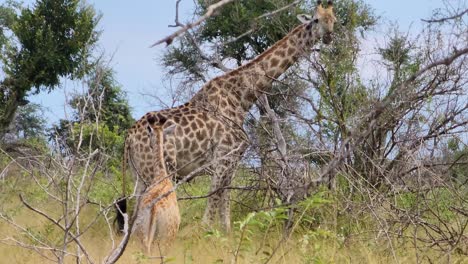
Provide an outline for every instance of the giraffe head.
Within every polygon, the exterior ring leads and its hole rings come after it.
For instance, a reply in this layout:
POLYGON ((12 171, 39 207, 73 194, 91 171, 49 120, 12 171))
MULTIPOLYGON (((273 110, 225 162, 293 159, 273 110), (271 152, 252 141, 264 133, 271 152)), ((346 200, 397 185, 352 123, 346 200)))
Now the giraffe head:
POLYGON ((318 33, 318 37, 322 39, 323 43, 328 44, 332 41, 332 36, 334 25, 337 20, 334 14, 333 9, 333 1, 327 1, 327 6, 325 9, 322 5, 322 1, 317 1, 317 6, 314 12, 313 16, 308 15, 304 14, 301 14, 297 16, 302 23, 307 24, 306 30, 313 30, 318 33))

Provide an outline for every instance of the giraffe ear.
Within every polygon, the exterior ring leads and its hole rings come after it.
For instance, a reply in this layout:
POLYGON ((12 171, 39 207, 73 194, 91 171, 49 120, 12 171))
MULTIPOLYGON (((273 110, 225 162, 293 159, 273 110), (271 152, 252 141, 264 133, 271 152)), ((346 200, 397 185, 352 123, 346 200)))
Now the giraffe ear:
POLYGON ((300 22, 305 24, 310 22, 312 18, 310 15, 306 14, 300 14, 298 15, 297 16, 297 17, 300 22))
POLYGON ((171 135, 175 132, 176 124, 173 124, 168 127, 164 129, 163 130, 163 135, 166 136, 171 135))

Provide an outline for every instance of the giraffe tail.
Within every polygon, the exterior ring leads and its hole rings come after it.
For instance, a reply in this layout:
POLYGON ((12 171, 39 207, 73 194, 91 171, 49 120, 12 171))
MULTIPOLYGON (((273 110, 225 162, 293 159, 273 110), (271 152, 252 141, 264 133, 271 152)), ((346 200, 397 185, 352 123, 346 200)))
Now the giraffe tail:
POLYGON ((127 144, 127 140, 125 140, 124 147, 124 152, 122 160, 122 195, 119 199, 115 204, 116 210, 116 217, 114 222, 117 222, 118 230, 119 233, 124 233, 125 225, 125 220, 124 216, 127 212, 127 208, 126 187, 126 169, 128 158, 127 148, 128 148, 127 144))
POLYGON ((117 214, 115 220, 117 223, 118 228, 118 232, 123 234, 124 233, 125 225, 125 221, 124 214, 126 214, 127 208, 127 202, 125 197, 123 197, 119 199, 115 205, 116 207, 117 214))

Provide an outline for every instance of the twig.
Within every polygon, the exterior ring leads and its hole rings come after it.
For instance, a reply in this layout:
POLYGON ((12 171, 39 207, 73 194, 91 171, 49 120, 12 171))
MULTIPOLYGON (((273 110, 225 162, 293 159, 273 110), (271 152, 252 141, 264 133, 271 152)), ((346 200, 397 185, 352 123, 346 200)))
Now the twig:
MULTIPOLYGON (((56 220, 51 217, 45 213, 33 207, 25 201, 22 194, 19 194, 20 199, 23 204, 29 209, 34 212, 42 216, 57 226, 61 229, 66 232, 68 228, 62 225, 56 220)), ((89 263, 94 263, 85 248, 82 244, 78 238, 69 232, 67 232, 71 237, 73 241, 75 241, 81 250, 85 255, 89 263)), ((66 245, 68 244, 65 236, 64 244, 66 245)), ((63 253, 67 252, 64 248, 63 253)))
POLYGON ((202 16, 196 21, 192 23, 186 25, 172 34, 156 42, 149 47, 151 48, 165 42, 168 46, 169 45, 173 42, 173 40, 195 26, 197 26, 207 19, 214 15, 216 10, 229 3, 235 1, 233 0, 222 0, 218 2, 209 6, 207 9, 206 13, 202 16))

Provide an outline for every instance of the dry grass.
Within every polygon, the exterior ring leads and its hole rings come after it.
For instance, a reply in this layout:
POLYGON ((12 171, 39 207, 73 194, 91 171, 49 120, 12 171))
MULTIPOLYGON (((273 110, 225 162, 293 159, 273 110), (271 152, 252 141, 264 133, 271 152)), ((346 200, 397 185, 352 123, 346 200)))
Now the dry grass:
MULTIPOLYGON (((302 230, 287 241, 280 244, 269 263, 417 263, 417 257, 416 250, 409 244, 405 247, 400 247, 392 253, 385 242, 377 242, 368 238, 356 236, 351 240, 341 243, 339 239, 322 237, 306 239, 306 231, 302 230)), ((239 230, 228 236, 205 229, 195 219, 199 217, 196 215, 190 219, 191 223, 185 222, 178 235, 177 240, 168 256, 169 263, 234 263, 236 259, 235 253, 239 246, 239 230)), ((265 239, 264 234, 252 232, 248 239, 242 242, 237 258, 237 263, 264 263, 277 245, 281 237, 279 228, 273 228, 265 239)), ((99 221, 90 231, 83 236, 82 240, 94 260, 100 264, 108 253, 112 246, 108 228, 99 221)), ((0 243, 1 263, 50 263, 33 251, 16 246, 11 246, 0 243)), ((138 241, 131 240, 128 247, 118 263, 160 263, 159 259, 148 257, 142 254, 138 241)), ((45 228, 45 221, 23 208, 17 211, 14 218, 16 223, 43 232, 45 228)), ((21 234, 3 221, 0 221, 0 238, 10 237, 21 238, 21 234)), ((437 263, 468 263, 466 259, 461 256, 447 256, 437 259, 437 263)), ((419 261, 426 262, 431 258, 432 252, 418 252, 419 261)), ((185 202, 180 204, 187 220, 187 208, 194 208, 189 206, 191 202, 185 202)), ((91 218, 94 210, 87 210, 82 219, 91 218)), ((19 201, 17 200, 9 204, 10 209, 19 206, 19 201)), ((70 257, 66 261, 71 264, 75 260, 70 257)), ((199 211, 194 214, 201 214, 199 211)))
MULTIPOLYGON (((238 222, 247 218, 247 210, 234 206, 233 211, 233 232, 229 235, 225 235, 215 230, 207 229, 201 225, 201 218, 206 200, 184 200, 180 202, 182 217, 181 228, 176 241, 166 259, 168 263, 266 263, 333 263, 468 263, 468 257, 453 253, 445 254, 426 247, 415 250, 411 239, 393 238, 389 239, 372 228, 372 215, 367 215, 361 219, 352 218, 351 214, 339 214, 341 201, 337 199, 330 199, 331 203, 325 203, 305 213, 310 219, 321 218, 317 223, 298 225, 293 236, 286 241, 282 241, 282 229, 281 220, 267 228, 255 224, 248 224, 245 230, 245 236, 240 240, 242 231, 238 222)), ((54 217, 60 215, 61 208, 28 184, 27 177, 18 176, 12 181, 3 181, 0 187, 0 212, 7 212, 13 218, 15 223, 34 231, 52 244, 60 242, 63 235, 43 218, 24 207, 17 196, 22 192, 32 204, 54 217)), ((22 233, 0 218, 0 241, 0 263, 51 263, 32 250, 16 245, 9 245, 5 238, 10 237, 26 242, 32 242, 22 233)), ((102 217, 80 239, 96 264, 101 263, 108 254, 112 246, 109 227, 102 217)), ((159 259, 149 257, 144 255, 138 241, 131 240, 124 254, 118 263, 160 263, 159 259)), ((193 195, 204 194, 209 179, 203 179, 181 189, 193 195)), ((89 204, 82 213, 80 222, 83 227, 92 220, 97 212, 97 207, 89 204)), ((67 257, 66 263, 75 263, 75 258, 67 257)), ((75 252, 76 248, 67 248, 71 252, 75 252)), ((115 243, 119 242, 120 237, 117 237, 115 243)), ((239 194, 234 193, 234 198, 239 194)))

